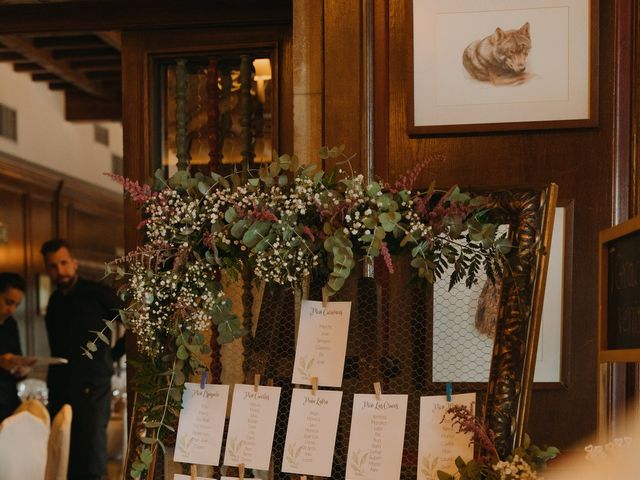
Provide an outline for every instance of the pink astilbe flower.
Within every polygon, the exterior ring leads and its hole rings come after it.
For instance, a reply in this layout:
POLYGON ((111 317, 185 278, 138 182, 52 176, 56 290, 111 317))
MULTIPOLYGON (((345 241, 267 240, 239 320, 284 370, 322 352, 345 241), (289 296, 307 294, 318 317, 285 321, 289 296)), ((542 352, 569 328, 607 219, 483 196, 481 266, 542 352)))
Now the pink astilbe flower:
POLYGON ((380 251, 383 258, 385 264, 389 273, 392 274, 394 273, 394 269, 392 259, 389 251, 386 242, 381 242, 381 246, 380 251))
POLYGON ((149 219, 143 219, 136 225, 136 229, 139 230, 141 230, 149 221, 149 219))
POLYGON ((271 211, 258 206, 254 202, 254 209, 248 214, 253 218, 258 220, 262 220, 269 221, 275 223, 278 221, 278 217, 271 211))
POLYGON ((133 181, 123 176, 107 172, 103 173, 122 186, 123 188, 129 195, 134 202, 140 203, 144 203, 153 198, 156 194, 151 191, 150 185, 140 185, 137 181, 133 181))
POLYGON ((303 233, 307 235, 311 240, 311 241, 315 241, 315 237, 312 231, 308 226, 304 226, 303 231, 303 233))
POLYGON ((324 220, 328 220, 331 225, 335 227, 342 227, 346 215, 352 207, 351 203, 346 201, 336 202, 331 208, 325 208, 321 206, 320 202, 316 202, 320 216, 324 220))
POLYGON ((475 416, 471 410, 465 405, 453 405, 447 409, 443 422, 448 414, 452 416, 452 425, 458 427, 458 433, 467 433, 472 435, 471 441, 479 445, 497 459, 500 459, 493 440, 495 435, 487 425, 482 420, 475 416))
POLYGON ((424 168, 428 165, 433 161, 435 157, 429 157, 419 162, 413 167, 409 169, 402 175, 397 179, 393 186, 388 189, 393 193, 396 193, 403 190, 412 190, 418 177, 424 168))

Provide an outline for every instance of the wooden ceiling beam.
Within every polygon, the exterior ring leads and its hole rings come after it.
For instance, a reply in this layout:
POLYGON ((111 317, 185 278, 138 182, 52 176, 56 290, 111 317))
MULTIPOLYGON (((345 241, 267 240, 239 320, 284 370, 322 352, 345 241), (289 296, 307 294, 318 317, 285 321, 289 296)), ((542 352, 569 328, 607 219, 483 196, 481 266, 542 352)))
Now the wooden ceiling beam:
POLYGON ((31 79, 36 82, 45 81, 49 82, 50 81, 54 81, 58 80, 59 82, 60 78, 56 75, 51 73, 34 73, 31 75, 31 79))
POLYGON ((25 60, 25 57, 13 51, 2 51, 4 52, 0 52, 0 62, 5 62, 10 61, 8 62, 19 60, 25 60))
POLYGON ((65 92, 65 119, 68 121, 121 121, 122 117, 122 107, 121 102, 97 98, 82 92, 72 91, 65 92))
POLYGON ((47 70, 37 63, 32 62, 28 62, 22 61, 24 62, 17 62, 13 64, 13 68, 15 72, 21 73, 26 72, 44 72, 47 70))
POLYGON ((121 32, 117 31, 99 31, 94 34, 108 45, 120 51, 122 47, 121 32))
POLYGON ((98 80, 102 79, 121 78, 121 72, 118 68, 113 70, 86 71, 87 78, 92 79, 98 80))
POLYGON ((75 36, 45 36, 32 38, 32 41, 35 46, 39 48, 46 48, 50 49, 55 48, 76 48, 99 47, 104 47, 104 43, 101 39, 94 35, 77 35, 75 36))
POLYGON ((292 14, 292 0, 221 0, 213 1, 191 0, 171 1, 145 0, 131 1, 119 0, 110 2, 96 1, 4 5, 0 5, 0 34, 94 31, 104 31, 153 28, 186 28, 228 26, 290 25, 292 14))
POLYGON ((72 83, 67 82, 63 81, 55 81, 53 82, 49 82, 49 89, 55 91, 59 91, 64 90, 62 91, 71 90, 77 90, 77 87, 72 83))
POLYGON ((78 88, 88 93, 102 97, 108 96, 108 94, 101 86, 90 80, 81 72, 76 71, 71 68, 67 62, 60 61, 52 56, 51 52, 38 48, 33 45, 32 40, 13 35, 0 35, 0 41, 7 46, 33 62, 41 65, 49 72, 55 74, 64 80, 73 84, 78 88))
POLYGON ((53 58, 60 60, 91 59, 104 58, 119 58, 119 52, 110 47, 101 47, 99 48, 73 49, 67 49, 53 50, 52 53, 53 58))
POLYGON ((70 65, 74 70, 87 71, 111 70, 116 68, 119 69, 121 68, 121 61, 118 57, 118 59, 108 59, 86 60, 78 60, 70 61, 70 65))

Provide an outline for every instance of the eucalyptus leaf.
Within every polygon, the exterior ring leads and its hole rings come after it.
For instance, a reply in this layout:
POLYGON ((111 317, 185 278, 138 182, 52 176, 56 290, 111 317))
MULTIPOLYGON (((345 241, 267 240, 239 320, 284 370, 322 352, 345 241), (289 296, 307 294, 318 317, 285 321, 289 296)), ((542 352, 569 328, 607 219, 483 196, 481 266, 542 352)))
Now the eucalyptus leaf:
POLYGON ((107 345, 110 345, 111 343, 108 337, 101 331, 94 331, 92 330, 91 332, 95 333, 98 338, 99 339, 104 343, 107 345))
POLYGON ((170 398, 176 402, 181 402, 182 399, 182 395, 180 389, 176 388, 170 388, 169 390, 169 394, 170 398))
POLYGON ((225 212, 224 217, 226 222, 228 223, 232 223, 237 217, 237 213, 234 207, 229 207, 225 212))
POLYGON ((287 154, 283 155, 279 157, 274 153, 273 158, 278 158, 278 160, 283 170, 290 170, 291 164, 291 156, 287 154))
POLYGON ((111 332, 111 333, 113 336, 117 335, 117 326, 115 321, 113 320, 104 320, 104 322, 106 326, 111 332))
POLYGON ((207 194, 209 190, 209 186, 207 185, 203 182, 199 182, 198 185, 198 190, 204 195, 206 195, 207 194))
POLYGON ((248 227, 249 222, 250 221, 246 219, 242 219, 232 225, 230 232, 233 237, 237 239, 241 239, 243 236, 248 227))
POLYGON ((175 372, 173 381, 174 385, 178 386, 182 386, 185 382, 185 376, 183 372, 182 371, 179 371, 175 372))
POLYGON ((185 360, 189 358, 189 353, 187 349, 184 345, 180 345, 178 348, 176 355, 178 359, 185 360))
POLYGON ((273 178, 278 176, 280 174, 281 168, 279 161, 275 160, 271 162, 271 163, 268 170, 269 174, 269 176, 273 178))

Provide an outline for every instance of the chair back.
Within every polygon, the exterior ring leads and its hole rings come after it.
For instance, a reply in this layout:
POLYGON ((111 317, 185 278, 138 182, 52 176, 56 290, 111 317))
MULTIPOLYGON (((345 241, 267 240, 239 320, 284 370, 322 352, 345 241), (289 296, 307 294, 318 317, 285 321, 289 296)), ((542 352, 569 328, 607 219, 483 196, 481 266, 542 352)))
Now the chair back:
POLYGON ((47 444, 49 437, 49 427, 39 418, 27 411, 21 411, 5 419, 0 426, 0 480, 24 480, 29 479, 38 480, 44 478, 47 454, 47 444))
POLYGON ((43 421, 46 426, 50 426, 50 416, 48 411, 46 407, 39 401, 35 399, 27 399, 21 403, 19 407, 15 410, 14 414, 19 412, 26 411, 43 421))
POLYGON ((47 461, 46 466, 45 480, 66 480, 67 476, 70 444, 72 413, 71 405, 65 404, 54 418, 51 428, 51 433, 49 437, 47 461))

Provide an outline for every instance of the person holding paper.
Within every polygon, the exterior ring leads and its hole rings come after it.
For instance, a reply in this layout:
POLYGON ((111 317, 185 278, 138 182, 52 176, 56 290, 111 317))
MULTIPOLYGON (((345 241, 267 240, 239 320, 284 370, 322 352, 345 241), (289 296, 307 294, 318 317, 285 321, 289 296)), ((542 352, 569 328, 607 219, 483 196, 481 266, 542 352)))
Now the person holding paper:
POLYGON ((68 358, 68 365, 50 365, 47 382, 49 389, 49 407, 52 418, 64 404, 70 404, 73 411, 69 465, 69 480, 98 479, 107 472, 107 426, 111 411, 111 377, 114 372, 113 364, 125 351, 122 337, 113 349, 99 341, 92 360, 83 356, 81 348, 96 335, 90 331, 101 331, 105 326, 104 320, 113 319, 124 304, 109 287, 78 277, 78 261, 72 256, 69 245, 65 240, 55 239, 47 242, 41 248, 46 270, 57 288, 51 296, 47 308, 45 320, 52 356, 68 358))
POLYGON ((28 375, 30 365, 22 357, 19 335, 16 322, 12 316, 23 299, 26 286, 25 279, 16 273, 2 272, 0 276, 0 422, 13 413, 20 403, 16 388, 17 382, 28 375))

